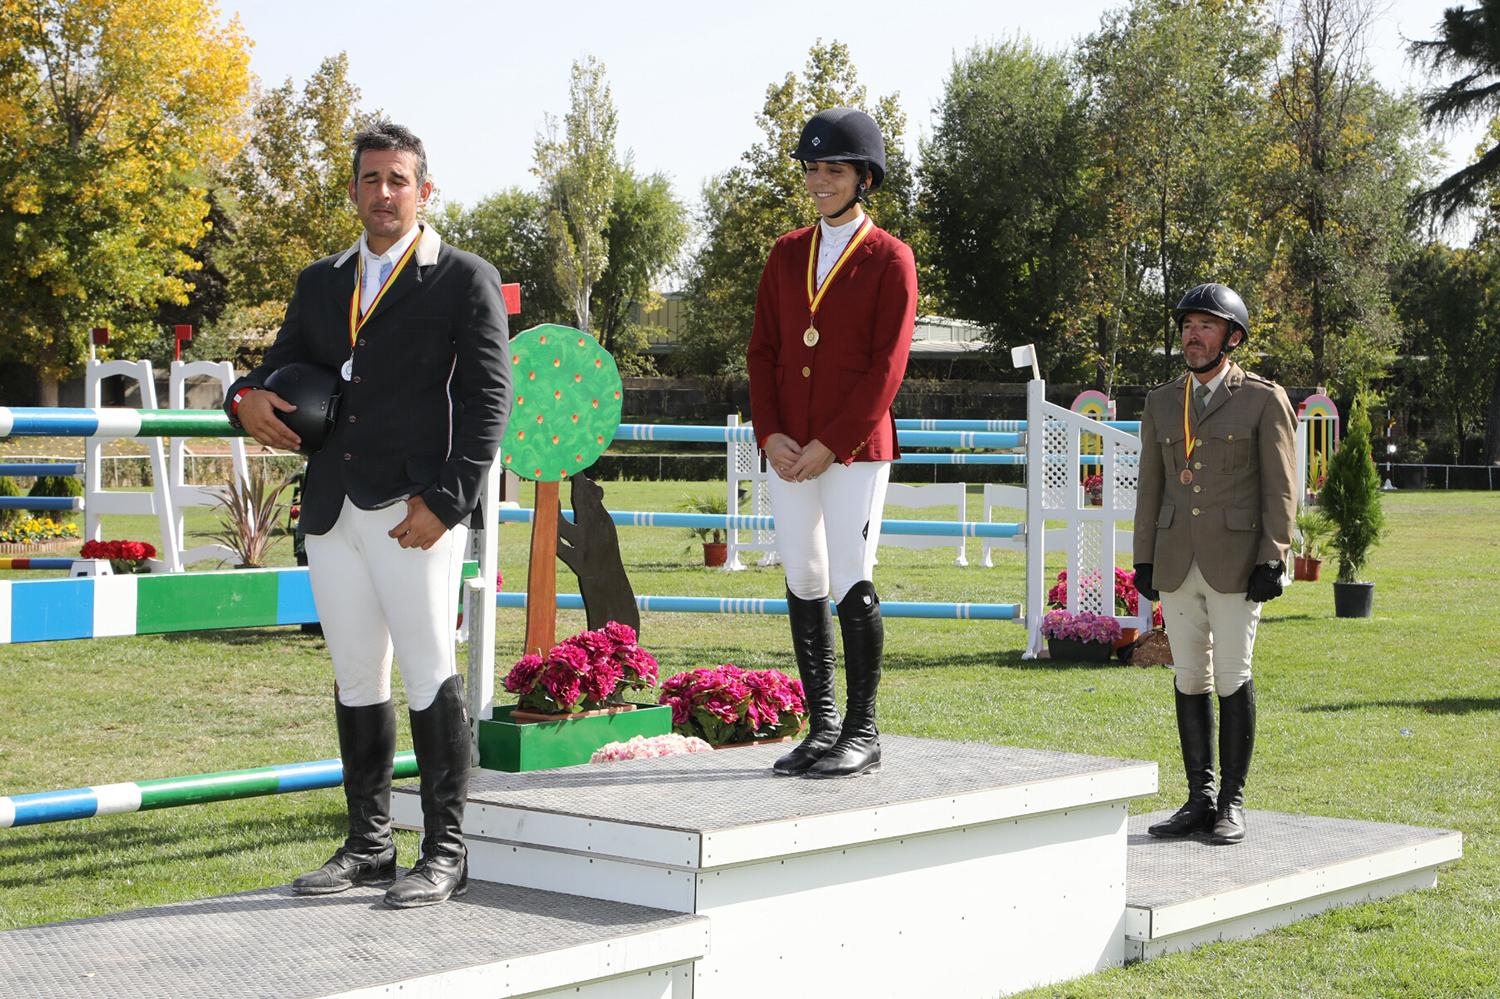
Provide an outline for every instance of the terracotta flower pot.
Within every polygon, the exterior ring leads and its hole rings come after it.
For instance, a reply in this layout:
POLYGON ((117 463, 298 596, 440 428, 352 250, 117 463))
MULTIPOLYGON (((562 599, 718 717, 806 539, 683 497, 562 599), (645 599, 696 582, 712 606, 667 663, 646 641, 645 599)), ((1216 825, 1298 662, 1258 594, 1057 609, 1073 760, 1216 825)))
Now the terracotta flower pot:
POLYGON ((1137 641, 1139 637, 1139 628, 1121 628, 1121 636, 1113 642, 1112 650, 1117 651, 1137 641))
POLYGON ((1299 556, 1295 556, 1294 561, 1294 580, 1301 581, 1318 581, 1320 575, 1321 559, 1299 556))
POLYGON ((726 542, 704 542, 703 546, 704 554, 704 564, 708 567, 720 567, 726 564, 728 546, 726 542))

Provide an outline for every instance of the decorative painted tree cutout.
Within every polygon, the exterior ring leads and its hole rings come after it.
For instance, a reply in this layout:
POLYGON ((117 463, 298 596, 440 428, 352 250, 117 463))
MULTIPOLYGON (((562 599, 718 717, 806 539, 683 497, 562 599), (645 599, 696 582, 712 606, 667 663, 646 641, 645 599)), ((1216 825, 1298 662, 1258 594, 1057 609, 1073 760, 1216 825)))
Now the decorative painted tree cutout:
POLYGON ((615 361, 591 335, 570 327, 547 323, 522 332, 509 342, 515 398, 502 447, 504 467, 537 483, 528 579, 526 653, 546 654, 555 643, 556 599, 556 565, 559 509, 558 482, 590 466, 611 443, 620 422, 623 388, 615 361))

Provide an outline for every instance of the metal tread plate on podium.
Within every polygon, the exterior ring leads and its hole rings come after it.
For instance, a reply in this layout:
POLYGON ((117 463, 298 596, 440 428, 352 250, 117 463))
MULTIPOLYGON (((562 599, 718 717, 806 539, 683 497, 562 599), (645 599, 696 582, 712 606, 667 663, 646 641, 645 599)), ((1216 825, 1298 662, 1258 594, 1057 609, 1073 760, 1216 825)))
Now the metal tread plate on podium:
POLYGON ((1151 957, 1218 939, 1241 939, 1335 907, 1435 884, 1437 866, 1462 857, 1462 836, 1458 831, 1264 811, 1246 811, 1247 840, 1236 846, 1213 846, 1204 836, 1175 840, 1155 839, 1147 834, 1146 827, 1172 814, 1167 810, 1129 818, 1125 929, 1128 957, 1151 957))
POLYGON ((526 995, 597 981, 651 973, 664 981, 672 965, 685 966, 708 952, 708 918, 596 899, 473 881, 467 894, 439 906, 397 911, 382 905, 383 887, 364 887, 329 896, 296 897, 284 886, 0 933, 0 998, 9 999, 163 996, 212 999, 316 997, 381 994, 504 997, 526 995))
MULTIPOLYGON (((775 777, 769 767, 789 746, 775 745, 511 774, 477 770, 471 775, 465 835, 693 871, 1125 800, 1157 791, 1157 767, 1154 763, 994 745, 882 735, 882 770, 845 781, 775 777)), ((393 810, 402 825, 420 826, 416 788, 395 788, 393 810)))

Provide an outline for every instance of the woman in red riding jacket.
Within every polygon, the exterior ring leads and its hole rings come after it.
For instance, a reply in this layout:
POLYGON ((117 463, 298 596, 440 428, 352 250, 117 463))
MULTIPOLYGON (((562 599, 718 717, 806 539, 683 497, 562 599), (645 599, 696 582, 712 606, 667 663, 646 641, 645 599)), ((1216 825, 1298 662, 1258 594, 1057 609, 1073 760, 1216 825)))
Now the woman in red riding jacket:
POLYGON ((882 183, 885 170, 884 142, 876 122, 861 111, 838 107, 814 114, 803 130, 794 158, 804 164, 805 184, 820 217, 816 225, 784 234, 773 247, 761 280, 747 362, 754 429, 771 471, 770 494, 779 551, 786 570, 787 603, 794 650, 810 713, 810 735, 773 765, 776 774, 820 778, 853 776, 879 769, 880 753, 875 711, 883 647, 883 625, 872 575, 890 464, 900 456, 891 406, 905 373, 915 317, 917 286, 913 254, 907 245, 876 226, 860 206, 865 194, 882 183), (830 599, 837 604, 845 654, 847 696, 845 717, 840 721, 833 690, 834 659, 830 599))

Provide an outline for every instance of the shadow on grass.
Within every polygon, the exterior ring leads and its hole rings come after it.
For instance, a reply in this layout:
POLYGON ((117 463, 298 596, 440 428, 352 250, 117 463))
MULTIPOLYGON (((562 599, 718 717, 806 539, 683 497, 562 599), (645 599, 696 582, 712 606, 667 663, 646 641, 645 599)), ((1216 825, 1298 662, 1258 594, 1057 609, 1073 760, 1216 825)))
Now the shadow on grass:
POLYGON ((1304 713, 1333 713, 1370 708, 1386 708, 1415 709, 1429 714, 1452 715, 1500 711, 1500 697, 1476 698, 1448 697, 1423 700, 1410 699, 1401 700, 1354 701, 1334 704, 1308 705, 1298 709, 1304 713))
POLYGON ((37 876, 36 864, 48 865, 48 880, 79 877, 118 876, 140 866, 155 868, 169 862, 198 860, 281 845, 327 839, 331 850, 344 831, 342 808, 311 811, 256 824, 254 841, 228 839, 208 825, 171 831, 140 825, 79 831, 78 823, 56 823, 46 830, 36 829, 31 835, 12 833, 0 845, 0 889, 33 886, 37 876), (204 841, 186 848, 182 844, 204 841))
POLYGON ((322 646, 324 642, 321 635, 303 633, 298 625, 278 625, 259 628, 220 630, 210 629, 161 633, 158 637, 167 642, 180 642, 209 640, 231 646, 264 646, 272 644, 283 645, 290 641, 312 648, 322 646))

